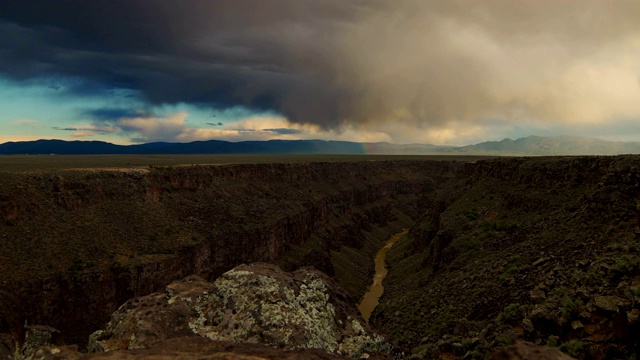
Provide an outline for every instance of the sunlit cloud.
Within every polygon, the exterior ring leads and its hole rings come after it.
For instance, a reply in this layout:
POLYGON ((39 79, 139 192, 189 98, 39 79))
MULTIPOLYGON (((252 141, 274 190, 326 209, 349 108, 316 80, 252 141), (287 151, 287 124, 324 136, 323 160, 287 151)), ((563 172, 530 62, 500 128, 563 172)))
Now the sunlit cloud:
POLYGON ((339 129, 326 129, 314 124, 293 123, 281 116, 250 116, 233 121, 215 123, 215 127, 205 122, 200 127, 187 121, 191 115, 184 111, 167 114, 163 116, 137 111, 116 111, 109 114, 120 114, 124 117, 101 116, 97 119, 92 119, 90 125, 78 125, 63 127, 53 127, 60 132, 70 132, 70 137, 77 138, 87 138, 104 135, 113 135, 127 139, 129 143, 159 142, 187 142, 203 140, 246 141, 260 141, 277 139, 286 140, 299 140, 310 139, 372 142, 389 141, 393 140, 389 133, 368 129, 364 126, 345 126, 339 129))
POLYGON ((151 141, 318 139, 407 143, 461 144, 526 135, 591 135, 640 140, 640 129, 629 124, 640 121, 640 2, 636 0, 527 1, 523 0, 390 0, 354 1, 334 0, 303 2, 284 0, 256 1, 250 6, 238 1, 168 2, 160 13, 145 1, 136 6, 109 2, 64 2, 49 8, 50 16, 41 17, 44 0, 6 4, 19 10, 0 12, 0 47, 8 56, 0 57, 0 92, 0 107, 8 110, 0 116, 0 123, 23 135, 39 125, 56 134, 115 139, 132 142, 151 141), (14 119, 33 119, 41 124, 17 123, 14 119), (86 28, 84 23, 101 23, 100 27, 86 28), (83 116, 68 116, 79 110, 83 116), (74 18, 81 13, 84 21, 74 18))
POLYGON ((97 133, 89 131, 78 131, 70 134, 71 137, 75 138, 92 137, 96 135, 97 133))

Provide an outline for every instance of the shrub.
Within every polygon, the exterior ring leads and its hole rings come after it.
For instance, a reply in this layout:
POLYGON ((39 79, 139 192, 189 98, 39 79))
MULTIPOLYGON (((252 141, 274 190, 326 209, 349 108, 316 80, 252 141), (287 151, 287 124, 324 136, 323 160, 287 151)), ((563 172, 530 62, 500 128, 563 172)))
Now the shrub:
POLYGON ((575 339, 564 343, 560 346, 560 350, 575 358, 584 357, 582 356, 588 349, 588 344, 580 340, 575 339))
POLYGON ((562 312, 562 318, 566 320, 566 321, 570 321, 578 316, 578 314, 582 311, 584 307, 584 303, 580 299, 572 300, 568 298, 563 301, 562 312))
POLYGON ((470 221, 474 221, 478 219, 479 216, 476 210, 472 209, 473 210, 469 210, 464 213, 465 217, 470 221))
POLYGON ((437 334, 441 328, 448 324, 447 323, 453 319, 453 315, 446 309, 443 309, 433 320, 430 324, 429 328, 426 331, 426 333, 431 334, 437 334))
POLYGON ((508 280, 513 276, 519 273, 519 267, 515 264, 509 264, 506 269, 500 276, 499 278, 501 282, 504 282, 508 280))
POLYGON ((478 248, 480 245, 480 241, 478 238, 472 237, 464 240, 463 245, 464 249, 468 251, 468 250, 472 250, 478 248))
POLYGON ((517 334, 510 330, 508 330, 496 336, 495 341, 501 346, 509 345, 513 343, 514 343, 517 338, 517 334))
POLYGON ((514 303, 506 306, 500 314, 498 315, 497 320, 498 322, 506 324, 517 325, 520 321, 520 320, 526 316, 528 309, 527 305, 522 305, 518 303, 514 303))
POLYGON ((559 340, 558 336, 557 336, 551 335, 553 336, 549 336, 547 340, 546 346, 551 347, 557 347, 558 345, 559 340))

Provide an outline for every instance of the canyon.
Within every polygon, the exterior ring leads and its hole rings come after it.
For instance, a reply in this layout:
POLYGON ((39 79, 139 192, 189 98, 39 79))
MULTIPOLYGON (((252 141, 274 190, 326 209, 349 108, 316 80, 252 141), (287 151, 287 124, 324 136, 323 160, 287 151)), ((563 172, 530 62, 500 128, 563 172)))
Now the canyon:
MULTIPOLYGON (((584 359, 627 358, 638 352, 640 300, 640 227, 640 158, 633 156, 609 157, 566 157, 504 158, 473 161, 459 160, 409 160, 168 166, 129 169, 21 171, 0 173, 0 239, 3 251, 0 257, 0 330, 4 354, 9 357, 33 326, 55 327, 59 343, 87 345, 89 334, 104 327, 121 304, 164 290, 168 284, 194 274, 210 283, 238 265, 259 262, 272 263, 289 273, 311 265, 334 280, 354 307, 369 288, 374 272, 374 255, 394 233, 409 229, 388 251, 384 291, 368 322, 383 334, 394 349, 410 358, 480 358, 520 340, 558 348, 571 356, 584 359)), ((529 349, 529 345, 516 344, 514 349, 529 349)))
POLYGON ((67 343, 86 343, 87 335, 104 325, 113 311, 128 299, 158 291, 172 281, 194 273, 210 281, 236 265, 258 261, 275 262, 290 272, 303 265, 311 265, 336 278, 356 298, 360 297, 370 282, 370 255, 362 249, 365 242, 372 252, 390 235, 406 226, 429 206, 429 198, 437 184, 455 176, 464 165, 458 162, 376 161, 375 162, 156 167, 142 171, 70 170, 3 174, 0 196, 0 211, 3 254, 0 271, 2 275, 2 332, 11 335, 4 338, 19 339, 24 337, 24 324, 45 324, 59 330, 67 343), (359 262, 351 256, 352 251, 360 252, 359 262))

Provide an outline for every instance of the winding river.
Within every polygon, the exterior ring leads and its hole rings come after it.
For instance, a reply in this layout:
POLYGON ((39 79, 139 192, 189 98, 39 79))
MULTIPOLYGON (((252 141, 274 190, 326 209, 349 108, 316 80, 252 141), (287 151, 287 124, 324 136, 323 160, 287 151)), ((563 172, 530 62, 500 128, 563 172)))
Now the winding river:
POLYGON ((379 299, 383 293, 384 289, 382 283, 388 272, 385 263, 386 256, 391 247, 402 237, 407 234, 408 229, 405 229, 401 232, 396 234, 388 240, 385 244, 376 254, 374 259, 375 267, 375 273, 372 284, 369 291, 364 295, 362 300, 358 306, 358 308, 366 322, 368 323, 371 314, 379 302, 379 299))

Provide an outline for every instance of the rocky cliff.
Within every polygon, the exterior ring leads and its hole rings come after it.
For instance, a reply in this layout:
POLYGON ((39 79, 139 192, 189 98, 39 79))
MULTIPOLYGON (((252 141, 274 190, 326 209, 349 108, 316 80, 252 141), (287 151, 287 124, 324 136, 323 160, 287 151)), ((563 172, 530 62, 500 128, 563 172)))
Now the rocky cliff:
POLYGON ((372 324, 391 336, 401 346, 418 358, 444 356, 482 358, 493 349, 521 339, 556 347, 575 357, 593 359, 624 359, 638 355, 640 301, 640 275, 638 205, 640 198, 640 158, 632 156, 614 157, 503 159, 468 164, 459 179, 439 188, 434 207, 427 211, 407 237, 392 248, 388 258, 390 269, 381 303, 374 314, 372 324))
MULTIPOLYGON (((331 260, 347 248, 361 249, 374 232, 380 239, 400 229, 427 208, 438 184, 456 176, 463 164, 453 162, 378 161, 368 162, 168 167, 129 171, 115 170, 4 174, 0 195, 0 231, 3 248, 0 265, 1 289, 8 295, 0 298, 0 329, 7 343, 24 338, 24 324, 47 324, 59 330, 67 343, 82 343, 88 333, 102 327, 116 308, 127 300, 161 290, 172 281, 194 273, 210 281, 237 264, 256 261, 273 262, 290 253, 283 264, 289 271, 303 265, 313 265, 338 278, 333 264, 339 264, 342 274, 346 265, 331 260)), ((359 283, 368 283, 368 267, 350 277, 362 277, 359 283)))
MULTIPOLYGON (((287 273, 305 265, 314 265, 344 286, 356 299, 370 281, 372 256, 387 236, 409 225, 409 235, 395 244, 386 258, 390 270, 384 284, 385 292, 370 321, 397 347, 414 358, 483 358, 495 350, 522 340, 557 349, 581 359, 629 359, 640 355, 640 158, 633 156, 610 157, 565 157, 500 159, 465 163, 416 161, 212 166, 153 168, 147 172, 95 171, 17 174, 4 178, 0 189, 1 239, 5 253, 0 254, 1 289, 0 304, 0 340, 6 352, 34 326, 53 326, 60 341, 85 342, 90 332, 104 327, 115 309, 129 299, 158 292, 161 299, 168 283, 194 274, 209 282, 239 264, 260 261, 280 264, 287 273)), ((516 358, 521 353, 560 354, 529 345, 516 345, 501 358, 516 358)), ((112 351, 126 357, 133 350, 112 351)), ((113 337, 94 338, 107 344, 113 337)), ((150 348, 165 346, 163 340, 150 348)))

